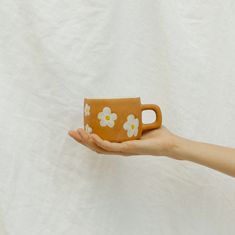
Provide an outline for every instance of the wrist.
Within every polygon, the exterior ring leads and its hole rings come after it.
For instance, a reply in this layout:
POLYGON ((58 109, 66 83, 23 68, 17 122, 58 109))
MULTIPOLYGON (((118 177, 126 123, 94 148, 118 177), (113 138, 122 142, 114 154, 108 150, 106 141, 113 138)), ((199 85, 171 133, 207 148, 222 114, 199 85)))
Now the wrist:
POLYGON ((177 160, 185 160, 182 157, 182 150, 185 143, 185 139, 182 137, 178 136, 174 134, 173 134, 170 142, 170 146, 167 148, 166 155, 167 156, 171 158, 173 158, 177 160))

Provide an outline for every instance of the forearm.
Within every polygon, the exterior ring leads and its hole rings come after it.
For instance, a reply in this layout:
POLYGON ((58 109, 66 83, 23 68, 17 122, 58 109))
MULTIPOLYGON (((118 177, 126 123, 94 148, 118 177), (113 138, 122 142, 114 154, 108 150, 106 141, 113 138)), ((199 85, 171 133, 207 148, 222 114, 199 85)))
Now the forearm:
POLYGON ((177 159, 182 160, 186 160, 194 162, 208 167, 219 171, 229 175, 235 177, 235 149, 227 147, 205 143, 190 140, 182 137, 176 136, 174 141, 174 145, 168 155, 177 159))

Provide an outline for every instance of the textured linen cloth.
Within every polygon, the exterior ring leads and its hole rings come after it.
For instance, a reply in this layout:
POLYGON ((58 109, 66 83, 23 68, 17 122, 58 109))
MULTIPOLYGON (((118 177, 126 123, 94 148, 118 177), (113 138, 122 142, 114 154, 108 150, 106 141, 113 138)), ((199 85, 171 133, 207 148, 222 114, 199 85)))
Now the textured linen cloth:
MULTIPOLYGON (((235 2, 231 0, 206 1, 186 0, 72 0, 68 1, 62 0, 1 0, 0 11, 0 221, 0 235, 169 235, 231 235, 235 234, 235 179, 205 167, 185 161, 177 161, 164 157, 142 156, 124 157, 98 155, 76 142, 67 135, 68 130, 83 126, 83 98, 135 97, 140 96, 143 103, 155 103, 161 107, 163 115, 163 124, 175 133, 196 140, 235 147, 235 2)), ((146 120, 152 118, 149 112, 144 112, 146 120)))

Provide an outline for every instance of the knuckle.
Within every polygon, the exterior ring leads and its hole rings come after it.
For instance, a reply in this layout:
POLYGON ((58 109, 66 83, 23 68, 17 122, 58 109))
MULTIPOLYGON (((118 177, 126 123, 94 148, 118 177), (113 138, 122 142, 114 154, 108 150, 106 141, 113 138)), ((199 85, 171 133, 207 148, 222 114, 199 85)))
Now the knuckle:
POLYGON ((121 148, 121 151, 124 152, 124 153, 129 151, 130 149, 130 143, 128 142, 124 142, 121 148))

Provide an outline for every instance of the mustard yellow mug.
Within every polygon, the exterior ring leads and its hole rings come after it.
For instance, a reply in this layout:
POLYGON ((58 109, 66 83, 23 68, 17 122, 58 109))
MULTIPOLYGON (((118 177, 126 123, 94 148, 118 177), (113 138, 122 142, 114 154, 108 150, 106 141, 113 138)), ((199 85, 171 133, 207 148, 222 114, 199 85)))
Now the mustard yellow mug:
POLYGON ((140 96, 133 98, 120 98, 102 99, 84 98, 84 130, 88 133, 95 133, 103 139, 108 140, 112 142, 121 142, 129 140, 139 139, 144 131, 153 129, 160 128, 162 124, 162 115, 161 110, 159 106, 155 104, 141 104, 140 96), (153 110, 156 115, 156 120, 152 123, 144 124, 142 121, 142 112, 145 110, 153 110))

